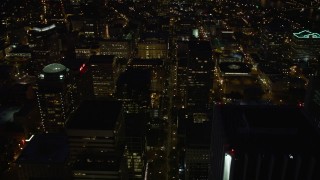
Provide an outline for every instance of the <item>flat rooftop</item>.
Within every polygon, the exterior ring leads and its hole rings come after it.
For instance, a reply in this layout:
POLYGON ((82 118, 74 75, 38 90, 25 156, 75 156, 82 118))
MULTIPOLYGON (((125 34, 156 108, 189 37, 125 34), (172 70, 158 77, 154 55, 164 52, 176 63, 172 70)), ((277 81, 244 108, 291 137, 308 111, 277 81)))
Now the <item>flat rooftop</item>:
POLYGON ((189 44, 190 54, 196 54, 205 52, 209 54, 212 52, 212 48, 210 42, 211 41, 190 41, 189 44))
POLYGON ((294 106, 270 106, 272 105, 250 106, 222 105, 224 106, 216 106, 215 111, 215 117, 221 116, 221 120, 227 143, 236 148, 237 149, 241 149, 246 151, 251 150, 266 151, 282 151, 315 152, 319 150, 320 145, 319 136, 311 126, 308 120, 304 115, 301 108, 294 106))
POLYGON ((29 46, 27 45, 20 45, 15 48, 13 48, 11 52, 8 53, 31 53, 31 50, 29 46))
POLYGON ((251 72, 251 68, 249 64, 244 63, 240 62, 221 62, 219 65, 220 71, 224 73, 249 73, 251 72))
POLYGON ((186 145, 188 148, 192 148, 193 147, 198 148, 202 147, 205 148, 209 148, 211 139, 211 135, 212 123, 209 121, 201 123, 194 123, 189 121, 188 123, 187 121, 186 132, 186 145))
POLYGON ((91 57, 90 55, 89 63, 94 63, 92 64, 99 63, 112 64, 114 62, 115 56, 113 55, 92 55, 91 57))
POLYGON ((120 114, 121 112, 122 106, 121 102, 114 100, 104 99, 102 100, 87 100, 83 101, 77 109, 70 117, 66 125, 67 130, 68 129, 72 129, 91 130, 113 130, 120 114))
POLYGON ((16 162, 21 164, 28 163, 45 163, 43 164, 52 163, 65 163, 68 157, 69 151, 68 147, 67 138, 65 135, 61 134, 52 134, 48 133, 50 134, 43 134, 35 135, 27 145, 18 158, 16 162))
POLYGON ((131 62, 131 65, 143 65, 158 66, 163 66, 164 64, 164 60, 162 59, 150 59, 146 60, 138 58, 134 58, 131 62))

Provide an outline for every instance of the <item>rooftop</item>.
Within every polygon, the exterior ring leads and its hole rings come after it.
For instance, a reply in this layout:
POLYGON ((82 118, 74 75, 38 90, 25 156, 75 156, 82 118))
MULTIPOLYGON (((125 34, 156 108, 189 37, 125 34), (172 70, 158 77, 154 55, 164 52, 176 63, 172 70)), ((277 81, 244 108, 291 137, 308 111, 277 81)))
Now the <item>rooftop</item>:
POLYGON ((219 66, 220 70, 224 73, 249 73, 251 72, 251 68, 249 64, 244 63, 240 62, 223 62, 219 64, 219 66))
POLYGON ((50 134, 43 134, 35 135, 27 145, 20 155, 17 160, 17 163, 65 163, 67 159, 68 155, 68 151, 67 138, 65 135, 61 134, 52 134, 48 133, 50 134))
POLYGON ((119 101, 103 99, 104 100, 87 100, 83 101, 67 122, 66 127, 68 129, 74 129, 95 130, 113 130, 120 114, 121 113, 122 105, 119 101))
POLYGON ((50 64, 44 67, 43 70, 44 73, 59 73, 67 70, 67 69, 64 65, 57 63, 54 63, 50 64))
POLYGON ((138 58, 134 58, 131 62, 132 65, 144 65, 149 66, 147 65, 156 66, 163 66, 164 62, 164 60, 162 59, 150 59, 146 60, 138 58))
POLYGON ((15 47, 14 47, 10 53, 12 54, 13 53, 31 53, 31 50, 29 46, 27 45, 20 45, 15 47))
POLYGON ((114 62, 115 56, 113 55, 94 55, 90 57, 89 62, 94 64, 97 63, 105 63, 112 64, 114 62))
POLYGON ((293 106, 245 106, 225 105, 215 107, 216 117, 221 116, 221 120, 227 142, 229 144, 237 149, 241 149, 246 151, 251 150, 265 151, 265 150, 278 152, 283 151, 311 152, 315 152, 320 149, 319 141, 319 137, 308 123, 308 121, 302 112, 300 108, 293 106))
POLYGON ((198 147, 196 148, 203 147, 208 147, 210 146, 211 134, 212 125, 210 121, 205 121, 207 122, 199 123, 188 122, 186 128, 186 141, 187 147, 198 147))
POLYGON ((189 42, 189 46, 191 53, 193 52, 202 51, 211 52, 212 48, 211 49, 211 45, 209 41, 191 41, 189 42))

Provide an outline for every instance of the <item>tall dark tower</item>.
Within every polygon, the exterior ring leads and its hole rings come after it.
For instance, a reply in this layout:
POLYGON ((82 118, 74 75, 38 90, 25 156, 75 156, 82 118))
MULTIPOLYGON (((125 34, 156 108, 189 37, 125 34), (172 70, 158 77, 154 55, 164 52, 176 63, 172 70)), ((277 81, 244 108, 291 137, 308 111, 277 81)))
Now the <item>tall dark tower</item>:
POLYGON ((306 117, 302 112, 300 107, 286 106, 252 106, 220 105, 214 107, 214 113, 212 134, 211 153, 212 162, 211 169, 209 173, 209 179, 220 180, 251 180, 255 179, 264 180, 273 180, 277 179, 288 180, 315 180, 320 179, 320 160, 319 151, 320 149, 319 136, 310 125, 306 117))
POLYGON ((310 77, 309 85, 307 90, 305 102, 304 111, 308 118, 311 122, 312 124, 317 130, 320 134, 320 66, 318 66, 318 70, 315 72, 314 76, 310 77))
POLYGON ((68 69, 64 65, 56 63, 48 65, 44 67, 42 73, 39 75, 38 88, 36 92, 38 101, 39 108, 41 119, 41 126, 44 132, 58 132, 63 130, 67 116, 73 109, 73 85, 69 81, 68 73, 68 69))
POLYGON ((188 75, 187 96, 187 107, 192 109, 193 113, 203 113, 205 110, 210 109, 210 91, 212 87, 212 79, 211 75, 213 70, 212 55, 212 51, 211 47, 210 42, 206 41, 193 41, 189 43, 189 49, 188 70, 187 77, 188 75))

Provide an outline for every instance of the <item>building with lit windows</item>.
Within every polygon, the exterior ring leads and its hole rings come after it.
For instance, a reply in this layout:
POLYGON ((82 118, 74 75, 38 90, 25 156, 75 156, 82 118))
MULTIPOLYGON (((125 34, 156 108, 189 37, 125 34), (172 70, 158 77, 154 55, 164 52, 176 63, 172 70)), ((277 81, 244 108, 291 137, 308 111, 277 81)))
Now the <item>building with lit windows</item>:
MULTIPOLYGON (((87 8, 83 8, 87 11, 91 11, 89 12, 84 12, 86 13, 81 12, 82 15, 77 15, 79 14, 73 15, 69 15, 68 18, 70 30, 74 32, 79 32, 79 35, 83 36, 87 38, 98 38, 109 39, 110 37, 109 30, 109 26, 105 17, 102 17, 102 15, 96 12, 91 10, 90 8, 97 8, 95 7, 89 7, 91 6, 90 4, 87 8)), ((86 4, 87 6, 87 1, 86 4)))
POLYGON ((189 49, 188 42, 178 41, 177 42, 177 57, 176 76, 176 81, 177 89, 176 93, 177 98, 175 100, 175 104, 176 104, 178 108, 183 108, 187 107, 187 94, 188 74, 188 63, 189 49))
POLYGON ((270 80, 263 75, 262 74, 260 80, 252 71, 252 65, 247 63, 239 62, 221 62, 217 67, 217 72, 218 84, 222 98, 222 103, 239 103, 243 101, 261 100, 262 95, 264 91, 266 92, 271 90, 270 80))
POLYGON ((186 58, 180 58, 178 59, 177 72, 177 95, 178 97, 176 102, 178 107, 185 108, 187 105, 186 97, 187 93, 187 88, 188 80, 187 82, 188 66, 188 59, 186 58))
POLYGON ((211 135, 210 137, 211 131, 211 122, 207 121, 203 123, 199 123, 195 124, 189 120, 186 127, 185 148, 185 157, 184 161, 185 167, 184 166, 185 178, 186 180, 197 179, 208 179, 209 169, 211 163, 210 160, 210 145, 211 135))
POLYGON ((54 22, 58 24, 63 24, 65 21, 65 14, 64 10, 65 10, 63 1, 51 0, 42 0, 41 3, 42 16, 42 21, 46 22, 51 21, 49 22, 54 22))
POLYGON ((142 179, 144 178, 145 166, 146 162, 145 155, 145 125, 146 121, 143 113, 139 113, 141 114, 127 114, 125 117, 125 125, 126 129, 125 134, 126 138, 125 139, 125 146, 124 155, 126 158, 127 165, 128 171, 128 178, 131 179, 142 179))
POLYGON ((75 112, 71 114, 66 125, 66 132, 68 137, 70 152, 70 161, 73 165, 73 177, 77 179, 92 179, 96 178, 105 179, 111 178, 116 179, 123 176, 125 169, 121 168, 125 165, 123 158, 123 151, 124 127, 123 111, 121 102, 113 100, 103 99, 105 100, 86 100, 82 102, 75 112))
POLYGON ((121 138, 125 137, 124 136, 124 124, 122 103, 118 101, 106 99, 100 100, 86 100, 82 102, 79 106, 70 116, 66 125, 66 131, 69 138, 70 150, 70 158, 74 160, 76 159, 76 157, 87 151, 92 152, 115 152, 118 150, 121 138))
POLYGON ((211 46, 209 41, 191 41, 189 44, 189 51, 190 49, 188 60, 188 65, 187 82, 188 80, 187 89, 187 107, 191 109, 196 112, 200 112, 204 111, 210 107, 210 97, 212 86, 213 63, 212 58, 212 51, 211 46))
POLYGON ((95 180, 116 179, 126 179, 127 175, 125 169, 125 164, 121 162, 121 158, 122 157, 117 154, 112 153, 106 154, 102 152, 101 153, 91 154, 86 154, 83 156, 78 158, 77 162, 74 163, 72 167, 72 178, 70 179, 85 179, 89 180, 91 179, 95 180))
POLYGON ((133 69, 145 71, 145 72, 148 71, 150 75, 150 78, 151 82, 145 85, 150 85, 148 93, 146 96, 151 97, 151 101, 149 105, 148 106, 150 109, 153 118, 154 117, 158 117, 161 111, 160 110, 160 97, 164 88, 165 80, 166 82, 165 75, 165 71, 164 64, 165 60, 163 59, 150 59, 146 61, 147 60, 139 59, 136 58, 131 61, 130 62, 128 66, 129 67, 133 69))
MULTIPOLYGON (((177 34, 177 39, 181 41, 188 41, 192 39, 192 37, 196 37, 192 35, 193 31, 192 30, 197 28, 197 24, 196 20, 186 17, 185 18, 181 18, 177 23, 177 28, 176 26, 177 34)), ((189 6, 184 6, 186 7, 183 7, 185 11, 190 11, 188 10, 193 9, 189 6)))
POLYGON ((118 58, 124 58, 129 59, 131 56, 132 51, 131 44, 129 41, 125 41, 107 40, 101 40, 100 42, 99 40, 100 54, 103 55, 113 55, 117 57, 118 58))
POLYGON ((151 74, 150 70, 136 69, 131 69, 131 68, 126 71, 120 75, 117 84, 117 90, 116 95, 117 99, 123 102, 123 106, 125 114, 126 113, 135 113, 144 112, 150 108, 151 104, 151 93, 150 89, 151 79, 151 74))
POLYGON ((241 180, 252 179, 281 179, 285 180, 300 179, 314 180, 320 178, 320 173, 318 170, 320 166, 319 147, 320 149, 319 134, 313 129, 303 113, 301 107, 295 106, 249 106, 219 105, 214 108, 211 148, 211 159, 212 165, 210 168, 209 179, 222 180, 228 180, 237 179, 241 180))
POLYGON ((318 62, 319 60, 317 59, 320 54, 320 34, 318 33, 312 32, 308 30, 305 30, 292 34, 291 42, 292 52, 292 59, 295 61, 301 62, 299 61, 305 62, 310 66, 314 66, 319 63, 318 62))
POLYGON ((65 125, 65 121, 69 114, 73 109, 74 104, 73 95, 73 86, 69 79, 68 69, 62 64, 53 63, 48 65, 44 67, 42 72, 43 73, 39 74, 37 88, 36 92, 39 108, 41 120, 41 125, 44 132, 57 132, 62 131, 65 125))
POLYGON ((33 49, 44 51, 49 51, 51 56, 53 59, 56 55, 57 56, 61 49, 61 41, 59 38, 57 31, 57 27, 54 23, 50 25, 42 24, 36 27, 29 27, 27 31, 28 35, 28 40, 29 46, 33 49))
POLYGON ((261 39, 262 43, 261 44, 264 49, 275 49, 280 47, 285 42, 287 38, 290 38, 290 34, 289 29, 291 28, 292 24, 285 20, 280 18, 275 18, 271 20, 271 22, 266 23, 265 27, 262 31, 261 35, 261 39))
POLYGON ((88 72, 89 74, 94 96, 97 97, 104 97, 111 96, 115 93, 116 87, 116 82, 118 78, 119 74, 119 68, 117 62, 117 58, 113 55, 94 55, 90 57, 89 62, 88 72))
POLYGON ((165 75, 164 66, 164 59, 150 59, 147 61, 142 60, 144 59, 140 59, 134 58, 136 59, 131 60, 128 66, 133 69, 137 69, 150 70, 151 72, 151 91, 154 92, 160 92, 163 90, 163 86, 165 79, 164 80, 165 75))
POLYGON ((86 37, 90 37, 103 38, 108 39, 110 35, 109 34, 109 28, 107 22, 107 20, 102 18, 103 17, 93 17, 95 18, 89 17, 83 17, 83 27, 81 32, 80 30, 80 34, 82 34, 86 37))
POLYGON ((32 62, 32 52, 28 45, 23 45, 17 46, 13 45, 10 49, 12 50, 8 52, 5 57, 5 62, 13 66, 13 75, 15 79, 22 78, 22 77, 27 75, 28 74, 33 73, 31 64, 32 62))
POLYGON ((76 58, 79 59, 88 59, 91 57, 89 56, 96 55, 100 55, 100 49, 98 45, 92 45, 91 43, 91 45, 87 43, 81 43, 77 45, 76 44, 75 50, 76 58))
POLYGON ((30 69, 30 73, 35 76, 36 76, 40 73, 41 73, 43 67, 48 64, 54 63, 58 63, 60 56, 59 56, 62 49, 62 47, 61 40, 57 31, 57 27, 56 24, 52 24, 48 25, 46 24, 42 24, 37 26, 32 27, 28 27, 27 31, 28 37, 28 44, 31 49, 32 54, 31 52, 32 57, 30 62, 31 66, 30 69))
POLYGON ((238 42, 235 37, 235 32, 233 30, 227 29, 222 30, 217 32, 217 37, 218 37, 215 41, 215 45, 219 50, 224 51, 234 51, 239 50, 240 46, 239 42, 238 42))
POLYGON ((148 40, 140 41, 138 44, 138 51, 137 58, 146 59, 166 59, 168 55, 167 43, 165 41, 161 40, 150 40, 152 39, 148 40))

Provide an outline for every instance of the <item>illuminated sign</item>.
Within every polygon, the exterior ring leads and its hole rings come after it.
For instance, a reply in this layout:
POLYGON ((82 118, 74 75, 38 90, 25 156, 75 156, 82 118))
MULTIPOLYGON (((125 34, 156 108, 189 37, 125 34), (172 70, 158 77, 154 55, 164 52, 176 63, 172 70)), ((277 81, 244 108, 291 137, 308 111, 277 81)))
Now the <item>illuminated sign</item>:
POLYGON ((320 39, 320 34, 311 32, 307 30, 304 30, 298 33, 293 33, 294 36, 298 38, 305 39, 309 39, 311 38, 316 39, 320 39))
POLYGON ((50 30, 56 27, 56 26, 57 25, 53 24, 52 25, 42 28, 33 27, 32 30, 40 32, 42 32, 50 30))

